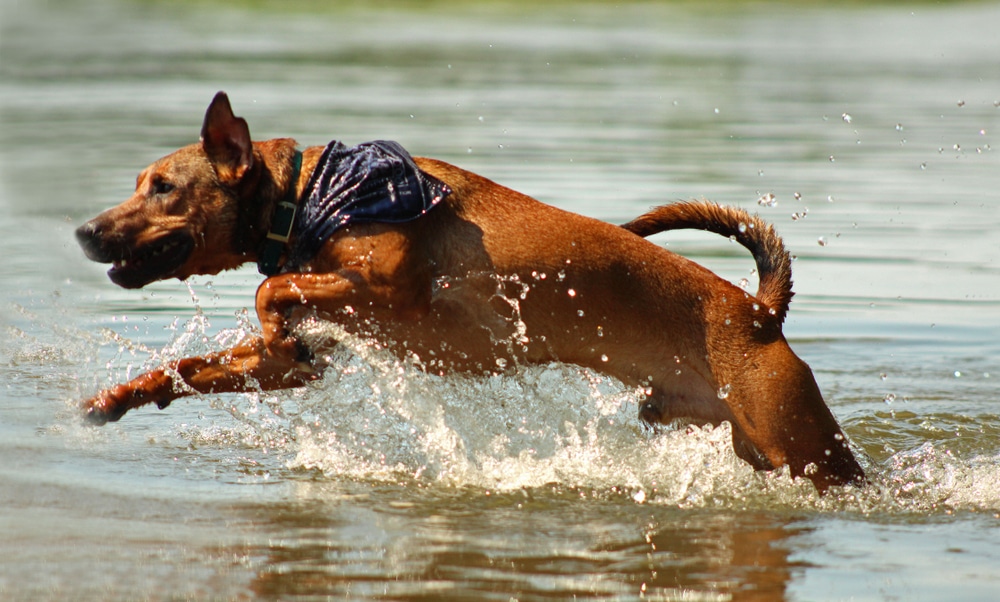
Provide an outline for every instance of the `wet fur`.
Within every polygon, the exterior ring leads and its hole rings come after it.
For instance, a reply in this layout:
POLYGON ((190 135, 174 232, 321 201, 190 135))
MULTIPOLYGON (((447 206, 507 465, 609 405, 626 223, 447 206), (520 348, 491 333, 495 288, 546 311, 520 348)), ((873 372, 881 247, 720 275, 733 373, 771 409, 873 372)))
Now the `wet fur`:
MULTIPOLYGON (((795 476, 807 475, 820 490, 865 479, 807 366, 791 351, 780 330, 791 296, 790 259, 772 227, 742 211, 703 202, 662 206, 620 227, 552 207, 447 163, 418 157, 418 167, 448 184, 454 192, 423 218, 403 224, 359 224, 337 231, 313 260, 296 271, 268 277, 257 290, 255 307, 263 333, 223 352, 183 359, 101 392, 81 404, 88 421, 98 424, 119 419, 129 410, 151 402, 165 408, 173 399, 190 394, 297 387, 319 377, 313 350, 293 335, 297 322, 316 316, 380 341, 398 355, 415 354, 436 371, 491 372, 500 365, 560 361, 588 367, 652 392, 639 411, 646 422, 665 423, 680 417, 706 423, 732 422, 737 453, 759 469, 788 465, 795 476), (733 237, 753 252, 761 278, 755 297, 701 267, 641 237, 674 228, 698 228, 733 237)), ((217 273, 257 260, 274 206, 292 186, 300 196, 323 148, 305 148, 301 175, 291 182, 295 141, 286 138, 252 143, 245 120, 234 116, 227 97, 220 92, 206 112, 201 141, 154 162, 139 175, 134 196, 78 228, 77 236, 90 259, 111 264, 110 279, 132 289, 160 279, 217 273)))

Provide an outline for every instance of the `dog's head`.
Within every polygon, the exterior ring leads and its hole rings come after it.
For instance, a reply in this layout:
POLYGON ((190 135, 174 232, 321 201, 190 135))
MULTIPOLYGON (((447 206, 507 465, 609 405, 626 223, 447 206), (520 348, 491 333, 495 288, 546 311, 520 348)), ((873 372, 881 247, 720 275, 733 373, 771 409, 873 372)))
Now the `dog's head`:
POLYGON ((134 195, 119 205, 107 210, 77 229, 76 236, 89 259, 112 264, 108 274, 113 282, 125 288, 139 288, 154 281, 175 277, 182 280, 194 274, 212 274, 239 266, 248 260, 245 225, 241 220, 241 205, 256 195, 259 176, 251 177, 256 161, 247 123, 241 118, 234 116, 227 96, 220 91, 207 110, 199 143, 182 148, 156 161, 138 175, 134 195))

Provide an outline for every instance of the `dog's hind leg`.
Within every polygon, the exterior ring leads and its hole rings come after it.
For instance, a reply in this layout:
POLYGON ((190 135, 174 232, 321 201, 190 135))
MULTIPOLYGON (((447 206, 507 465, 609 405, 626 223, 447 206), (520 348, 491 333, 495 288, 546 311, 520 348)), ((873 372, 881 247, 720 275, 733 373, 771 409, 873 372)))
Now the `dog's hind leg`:
POLYGON ((686 421, 695 424, 717 426, 726 420, 731 424, 734 450, 739 458, 747 462, 757 470, 770 470, 775 467, 760 451, 756 449, 728 410, 722 405, 703 401, 695 402, 683 396, 658 391, 640 403, 639 420, 653 427, 658 424, 668 424, 676 420, 686 421))

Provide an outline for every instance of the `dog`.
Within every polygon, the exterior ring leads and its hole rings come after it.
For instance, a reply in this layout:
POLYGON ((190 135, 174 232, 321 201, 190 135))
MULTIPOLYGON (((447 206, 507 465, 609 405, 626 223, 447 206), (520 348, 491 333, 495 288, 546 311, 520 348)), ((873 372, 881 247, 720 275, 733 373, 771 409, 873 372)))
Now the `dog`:
MULTIPOLYGON (((118 420, 129 410, 154 402, 162 410, 178 397, 193 394, 272 390, 302 386, 322 375, 316 352, 296 334, 296 326, 311 318, 333 322, 435 372, 491 373, 530 363, 565 362, 589 368, 646 391, 639 410, 641 419, 653 425, 681 419, 712 424, 731 423, 736 454, 761 471, 788 466, 792 475, 809 477, 818 489, 866 482, 865 476, 807 366, 787 344, 781 329, 792 295, 790 257, 773 227, 744 211, 701 201, 660 206, 621 227, 555 208, 440 160, 411 157, 391 143, 350 150, 336 145, 299 149, 291 138, 252 142, 246 121, 234 115, 227 95, 220 91, 206 110, 200 141, 161 158, 139 173, 134 195, 79 227, 75 234, 90 260, 111 264, 109 279, 124 288, 138 288, 157 280, 218 273, 254 261, 267 276, 257 290, 255 304, 262 331, 226 351, 178 360, 82 401, 82 414, 93 425, 118 420), (316 182, 363 151, 395 164, 369 178, 383 194, 374 202, 406 215, 333 216, 334 222, 303 225, 304 213, 315 212, 316 182), (701 266, 644 239, 651 234, 679 228, 707 230, 738 241, 754 255, 759 275, 759 289, 754 296, 701 266)), ((341 173, 341 201, 361 205, 363 186, 341 173)))

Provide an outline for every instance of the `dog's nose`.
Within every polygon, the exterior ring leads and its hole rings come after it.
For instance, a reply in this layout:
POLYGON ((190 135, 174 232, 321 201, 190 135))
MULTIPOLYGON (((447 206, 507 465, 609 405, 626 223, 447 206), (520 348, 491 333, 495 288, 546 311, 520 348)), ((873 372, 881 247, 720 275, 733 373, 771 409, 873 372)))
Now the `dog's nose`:
POLYGON ((97 220, 92 220, 80 226, 75 232, 75 235, 86 256, 93 261, 104 262, 111 261, 106 257, 107 253, 104 249, 103 238, 104 232, 97 220))
POLYGON ((75 232, 75 235, 80 245, 84 247, 90 244, 100 236, 100 228, 94 221, 90 221, 80 226, 75 232))
POLYGON ((76 230, 75 235, 78 242, 88 256, 95 252, 100 246, 102 231, 101 227, 95 220, 91 220, 81 226, 76 230))

